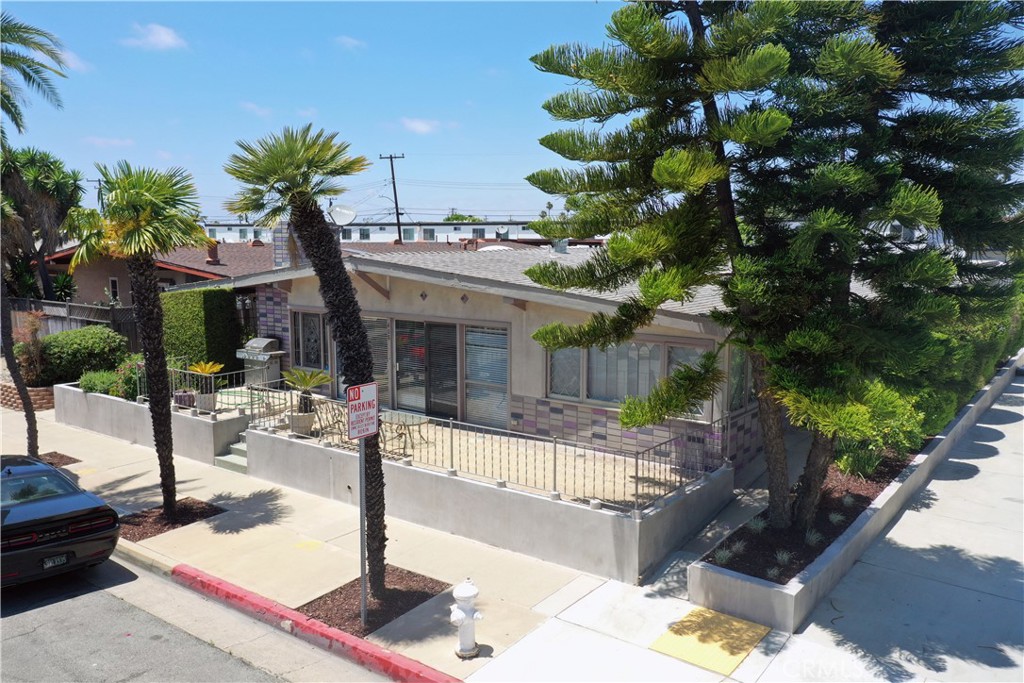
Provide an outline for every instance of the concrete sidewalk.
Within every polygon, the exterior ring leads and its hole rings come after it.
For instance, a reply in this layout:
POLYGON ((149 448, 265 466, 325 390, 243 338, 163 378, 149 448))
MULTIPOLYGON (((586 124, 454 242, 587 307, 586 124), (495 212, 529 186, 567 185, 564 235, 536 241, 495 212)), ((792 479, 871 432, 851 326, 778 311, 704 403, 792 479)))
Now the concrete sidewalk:
MULTIPOLYGON (((726 675, 651 649, 677 621, 698 612, 686 599, 686 566, 704 546, 757 511, 764 498, 755 491, 737 500, 710 533, 668 559, 650 584, 636 588, 389 517, 387 562, 455 585, 470 576, 480 589, 477 635, 482 655, 466 662, 455 657, 456 631, 449 623, 450 590, 370 635, 369 641, 456 678, 473 681, 629 681, 910 680, 1021 680, 1024 675, 1024 597, 1022 593, 1022 444, 1024 440, 1024 378, 1017 378, 882 539, 878 540, 816 611, 801 634, 769 632, 750 649, 731 653, 738 665, 726 675)), ((178 495, 212 501, 228 512, 136 544, 123 541, 120 550, 158 570, 185 565, 292 609, 359 576, 357 508, 177 457, 178 495)), ((83 461, 67 468, 87 488, 128 514, 160 505, 155 451, 54 422, 53 410, 39 413, 41 452, 58 451, 83 461)), ((2 452, 24 452, 24 422, 19 413, 2 410, 2 452)), ((729 651, 730 642, 712 644, 729 651)))

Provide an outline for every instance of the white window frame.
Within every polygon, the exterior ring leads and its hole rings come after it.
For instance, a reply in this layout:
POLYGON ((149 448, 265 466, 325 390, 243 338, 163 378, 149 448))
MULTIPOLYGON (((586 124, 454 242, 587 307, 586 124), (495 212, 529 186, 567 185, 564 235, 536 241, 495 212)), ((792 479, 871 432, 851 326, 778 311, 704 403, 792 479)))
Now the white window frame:
MULTIPOLYGON (((560 394, 551 391, 551 370, 552 352, 546 352, 545 396, 550 399, 599 406, 616 407, 620 406, 621 401, 608 401, 590 398, 588 384, 589 380, 588 371, 589 356, 591 349, 579 349, 579 380, 578 395, 560 394)), ((682 337, 676 338, 645 336, 637 336, 624 344, 634 343, 660 346, 660 364, 657 379, 660 380, 668 376, 670 369, 670 349, 675 348, 691 348, 703 353, 713 350, 714 342, 706 339, 682 337)), ((679 418, 697 422, 711 422, 715 413, 713 400, 704 402, 703 414, 688 414, 679 418)))
POLYGON ((330 338, 327 332, 326 313, 321 310, 294 308, 290 309, 289 326, 291 345, 291 366, 308 369, 314 369, 329 370, 330 356, 329 350, 330 338), (301 347, 304 340, 302 335, 305 315, 316 315, 319 319, 318 332, 320 339, 320 361, 318 365, 305 363, 305 350, 301 347), (298 319, 298 326, 295 324, 298 319))
POLYGON ((436 242, 436 228, 422 228, 422 241, 432 242, 436 242))
POLYGON ((359 228, 359 241, 371 241, 371 233, 370 228, 359 228))
POLYGON ((472 238, 477 239, 486 239, 486 228, 478 228, 474 227, 472 230, 472 238))
POLYGON ((401 229, 401 236, 403 242, 410 242, 416 240, 416 227, 407 227, 401 229))

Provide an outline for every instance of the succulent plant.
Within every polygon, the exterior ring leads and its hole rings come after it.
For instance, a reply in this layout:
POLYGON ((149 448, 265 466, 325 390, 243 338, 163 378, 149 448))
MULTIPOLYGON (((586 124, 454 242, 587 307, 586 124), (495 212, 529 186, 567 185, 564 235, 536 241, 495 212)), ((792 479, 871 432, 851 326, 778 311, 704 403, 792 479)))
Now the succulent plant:
POLYGON ((732 558, 733 554, 732 550, 725 548, 720 548, 715 550, 713 556, 714 560, 717 565, 723 566, 729 562, 732 558))
POLYGON ((793 559, 793 554, 790 550, 780 549, 775 552, 774 558, 778 564, 784 566, 789 564, 793 559))
POLYGON ((805 542, 809 545, 813 547, 818 545, 824 540, 824 536, 819 532, 813 529, 808 529, 805 534, 805 542))
POLYGON ((838 525, 844 522, 846 518, 842 513, 836 512, 831 512, 828 517, 829 521, 834 525, 838 525))
POLYGON ((781 568, 777 566, 772 566, 766 570, 765 574, 767 579, 774 581, 778 579, 781 574, 781 568))
POLYGON ((748 521, 746 525, 751 532, 755 534, 760 534, 767 528, 768 524, 767 520, 763 517, 757 516, 748 521))

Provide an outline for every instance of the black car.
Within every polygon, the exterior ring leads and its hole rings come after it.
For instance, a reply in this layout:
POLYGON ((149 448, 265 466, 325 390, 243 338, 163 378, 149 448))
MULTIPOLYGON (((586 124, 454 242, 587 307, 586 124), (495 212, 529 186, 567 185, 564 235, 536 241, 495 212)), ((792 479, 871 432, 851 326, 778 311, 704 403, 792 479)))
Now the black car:
POLYGON ((46 463, 25 456, 1 456, 0 462, 0 584, 4 587, 62 572, 96 565, 108 559, 114 550, 120 536, 120 525, 117 512, 94 494, 82 490, 62 472, 46 463))

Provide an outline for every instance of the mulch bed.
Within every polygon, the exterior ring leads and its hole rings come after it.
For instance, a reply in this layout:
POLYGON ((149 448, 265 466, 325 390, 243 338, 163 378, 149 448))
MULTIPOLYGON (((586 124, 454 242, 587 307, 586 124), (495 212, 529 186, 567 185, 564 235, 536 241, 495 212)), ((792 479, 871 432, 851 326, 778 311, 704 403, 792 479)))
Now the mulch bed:
POLYGON ((222 508, 204 501, 189 497, 177 501, 176 508, 176 517, 171 521, 164 516, 162 506, 149 509, 130 515, 121 517, 121 537, 133 542, 139 542, 177 528, 212 517, 226 511, 222 508))
MULTIPOLYGON (((740 528, 701 559, 705 562, 730 569, 739 573, 768 580, 780 584, 785 584, 813 562, 871 503, 905 468, 910 459, 886 456, 873 473, 866 478, 841 473, 833 462, 829 467, 813 529, 821 535, 821 539, 813 546, 806 542, 804 533, 794 529, 776 530, 768 526, 759 533, 751 531, 749 523, 740 528), (744 548, 724 562, 715 561, 715 553, 718 549, 733 547, 738 541, 744 548), (792 556, 787 564, 781 564, 776 556, 779 551, 788 551, 792 556), (777 568, 778 574, 770 573, 771 568, 777 568)), ((768 522, 768 514, 766 510, 757 516, 768 522)))
POLYGON ((363 626, 360 619, 361 583, 358 578, 298 608, 298 612, 345 632, 362 638, 451 587, 449 584, 411 571, 386 564, 385 571, 386 595, 379 601, 367 596, 367 627, 363 626))
POLYGON ((48 464, 54 467, 62 467, 81 462, 80 460, 66 455, 56 451, 52 451, 46 453, 40 454, 39 459, 48 464))

